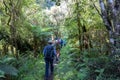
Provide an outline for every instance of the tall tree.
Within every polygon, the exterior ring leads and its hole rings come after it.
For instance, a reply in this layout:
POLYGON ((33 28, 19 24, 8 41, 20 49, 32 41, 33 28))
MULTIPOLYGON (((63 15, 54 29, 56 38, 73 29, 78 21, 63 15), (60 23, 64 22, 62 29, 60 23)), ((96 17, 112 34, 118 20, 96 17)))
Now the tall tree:
POLYGON ((17 21, 18 23, 20 16, 19 18, 21 11, 21 6, 22 0, 3 0, 3 3, 5 7, 5 10, 6 14, 9 18, 7 24, 10 28, 10 33, 11 33, 10 37, 11 41, 10 39, 12 45, 11 48, 12 48, 12 52, 15 54, 16 58, 18 58, 18 54, 14 52, 14 46, 17 51, 17 39, 16 41, 17 37, 17 24, 18 26, 17 21))
POLYGON ((103 0, 99 0, 99 2, 101 10, 101 16, 105 25, 105 26, 109 33, 109 41, 111 45, 111 52, 112 56, 115 56, 117 53, 117 56, 119 52, 120 54, 120 49, 119 51, 120 47, 120 0, 106 0, 106 2, 103 0))

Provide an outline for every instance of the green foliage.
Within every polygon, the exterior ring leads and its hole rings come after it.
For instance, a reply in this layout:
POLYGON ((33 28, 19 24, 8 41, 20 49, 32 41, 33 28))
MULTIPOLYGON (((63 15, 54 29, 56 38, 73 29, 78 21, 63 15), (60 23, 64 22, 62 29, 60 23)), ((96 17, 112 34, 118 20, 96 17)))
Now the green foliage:
POLYGON ((5 76, 5 72, 1 70, 0 71, 0 78, 5 78, 4 74, 5 76))
POLYGON ((99 49, 97 48, 92 48, 88 51, 86 50, 79 53, 79 49, 73 48, 71 48, 71 47, 67 45, 66 47, 62 48, 61 53, 60 63, 55 67, 57 67, 56 71, 57 70, 55 78, 57 80, 57 79, 64 80, 71 80, 69 79, 74 80, 72 79, 81 80, 92 80, 90 79, 95 80, 113 80, 111 79, 116 80, 114 79, 118 80, 119 79, 118 75, 119 75, 119 70, 118 72, 117 68, 119 64, 118 62, 118 64, 114 63, 115 64, 111 63, 110 62, 109 57, 104 54, 99 54, 99 49), (117 71, 118 73, 116 73, 117 71))
POLYGON ((16 59, 14 57, 10 57, 6 56, 2 58, 1 57, 0 64, 0 77, 6 78, 5 77, 5 75, 14 76, 18 76, 18 71, 13 65, 14 62, 16 62, 16 59))
POLYGON ((8 65, 2 65, 4 64, 0 65, 0 70, 4 72, 4 74, 13 76, 17 76, 18 75, 18 71, 15 67, 8 65))
POLYGON ((71 80, 76 79, 77 70, 76 72, 75 67, 74 69, 71 63, 72 63, 72 58, 71 58, 73 54, 71 53, 69 53, 71 48, 69 47, 71 46, 65 46, 67 47, 63 47, 61 51, 60 62, 61 63, 57 64, 58 65, 54 67, 56 67, 56 71, 55 75, 56 73, 55 80, 59 79, 62 80, 71 80))
POLYGON ((89 76, 89 72, 88 68, 84 68, 80 69, 80 70, 77 75, 77 78, 81 80, 87 80, 88 74, 89 76))
POLYGON ((13 57, 10 57, 6 56, 2 58, 1 57, 0 63, 3 64, 10 64, 16 61, 17 60, 13 57))
POLYGON ((42 28, 38 26, 32 26, 32 29, 33 35, 40 39, 43 39, 43 35, 44 37, 45 38, 51 35, 53 33, 50 32, 51 28, 42 28))
POLYGON ((44 62, 42 57, 34 58, 32 54, 30 55, 26 54, 26 57, 25 55, 21 55, 21 57, 18 62, 19 62, 19 69, 18 67, 19 72, 19 76, 17 78, 18 80, 22 80, 20 79, 25 80, 32 80, 37 79, 37 80, 45 78, 44 77, 44 62))

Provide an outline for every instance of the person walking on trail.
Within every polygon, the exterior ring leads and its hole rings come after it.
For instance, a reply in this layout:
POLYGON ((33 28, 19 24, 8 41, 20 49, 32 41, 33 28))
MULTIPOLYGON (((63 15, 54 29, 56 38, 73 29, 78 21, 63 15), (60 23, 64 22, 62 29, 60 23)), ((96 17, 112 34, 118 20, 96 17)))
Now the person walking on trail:
POLYGON ((54 62, 54 57, 56 57, 56 51, 53 46, 52 44, 52 40, 50 40, 49 42, 48 40, 48 45, 46 46, 45 47, 43 51, 45 62, 45 80, 49 80, 49 78, 52 74, 53 76, 54 69, 53 60, 54 62))

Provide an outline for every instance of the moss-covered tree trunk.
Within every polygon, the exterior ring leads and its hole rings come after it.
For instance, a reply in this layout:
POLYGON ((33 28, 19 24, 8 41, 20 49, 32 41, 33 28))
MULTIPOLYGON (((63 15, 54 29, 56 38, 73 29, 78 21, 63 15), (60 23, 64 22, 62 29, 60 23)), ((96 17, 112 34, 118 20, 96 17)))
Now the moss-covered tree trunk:
POLYGON ((10 36, 11 50, 13 54, 14 54, 17 59, 18 57, 17 48, 18 50, 17 43, 17 28, 18 24, 16 23, 20 20, 19 19, 21 8, 21 4, 22 0, 3 0, 3 3, 5 7, 5 10, 6 14, 9 18, 7 24, 10 28, 10 36))
POLYGON ((89 37, 86 35, 85 36, 86 31, 87 33, 86 26, 81 24, 80 20, 83 18, 81 18, 80 9, 82 7, 78 6, 80 5, 80 1, 78 0, 76 0, 76 10, 77 20, 78 34, 79 46, 80 50, 87 49, 88 49, 88 48, 90 44, 89 40, 88 42, 89 37), (83 35, 82 36, 82 34, 83 34, 83 35))

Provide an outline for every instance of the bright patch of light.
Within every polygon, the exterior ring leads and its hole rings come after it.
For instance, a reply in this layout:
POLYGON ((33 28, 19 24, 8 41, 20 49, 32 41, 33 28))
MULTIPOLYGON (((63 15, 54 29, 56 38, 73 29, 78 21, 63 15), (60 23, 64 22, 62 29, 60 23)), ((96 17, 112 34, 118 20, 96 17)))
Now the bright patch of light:
POLYGON ((58 22, 63 21, 61 20, 65 19, 66 15, 67 17, 70 10, 67 5, 68 5, 69 2, 63 1, 61 1, 60 4, 60 6, 56 6, 56 5, 53 6, 49 9, 45 9, 44 12, 49 18, 51 22, 53 22, 55 24, 58 22))

